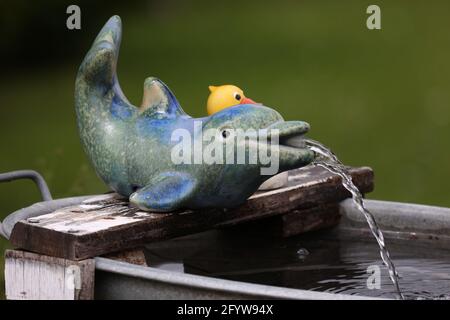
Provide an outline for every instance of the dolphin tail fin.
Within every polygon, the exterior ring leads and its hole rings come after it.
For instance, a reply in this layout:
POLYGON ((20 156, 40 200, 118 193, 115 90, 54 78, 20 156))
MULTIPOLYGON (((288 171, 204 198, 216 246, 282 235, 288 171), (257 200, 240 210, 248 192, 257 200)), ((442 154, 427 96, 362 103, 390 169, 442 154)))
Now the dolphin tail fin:
POLYGON ((80 67, 78 73, 76 85, 76 95, 80 97, 92 96, 103 97, 111 93, 110 98, 114 100, 115 104, 119 105, 123 108, 131 110, 136 108, 130 103, 121 90, 117 77, 116 70, 121 40, 122 30, 121 20, 119 16, 113 16, 107 22, 101 30, 93 43, 92 47, 87 54, 80 67))
POLYGON ((100 89, 100 87, 107 90, 112 88, 114 84, 114 79, 116 76, 116 68, 121 38, 121 21, 119 16, 113 16, 107 22, 98 35, 80 67, 78 75, 79 78, 83 78, 88 84, 100 89))

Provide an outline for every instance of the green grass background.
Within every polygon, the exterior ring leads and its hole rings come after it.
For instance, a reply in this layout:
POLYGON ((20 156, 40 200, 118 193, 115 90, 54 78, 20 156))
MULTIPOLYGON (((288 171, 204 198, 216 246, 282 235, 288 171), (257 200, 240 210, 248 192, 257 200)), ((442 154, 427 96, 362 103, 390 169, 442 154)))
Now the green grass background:
MULTIPOLYGON (((185 111, 195 116, 204 116, 208 85, 231 83, 242 87, 248 96, 276 109, 287 119, 305 120, 311 124, 310 136, 331 147, 346 165, 370 165, 376 174, 376 188, 369 198, 449 206, 450 172, 450 19, 450 1, 376 1, 382 11, 382 30, 369 31, 365 24, 368 1, 307 1, 197 2, 193 4, 173 1, 153 12, 147 7, 122 15, 124 31, 118 70, 122 88, 132 102, 139 105, 144 77, 156 76, 164 80, 175 93, 185 111)), ((74 80, 78 66, 83 57, 79 54, 74 61, 5 74, 0 71, 0 139, 1 145, 0 172, 27 168, 39 171, 46 179, 55 198, 103 192, 107 190, 92 170, 78 140, 73 103, 74 80)), ((4 217, 15 210, 39 201, 39 194, 31 182, 0 183, 0 217, 4 217)), ((1 239, 0 248, 2 252, 10 245, 1 239)), ((0 282, 3 282, 3 262, 0 258, 0 282)), ((105 21, 97 21, 98 31, 105 21)), ((95 33, 85 36, 93 40, 95 33)))

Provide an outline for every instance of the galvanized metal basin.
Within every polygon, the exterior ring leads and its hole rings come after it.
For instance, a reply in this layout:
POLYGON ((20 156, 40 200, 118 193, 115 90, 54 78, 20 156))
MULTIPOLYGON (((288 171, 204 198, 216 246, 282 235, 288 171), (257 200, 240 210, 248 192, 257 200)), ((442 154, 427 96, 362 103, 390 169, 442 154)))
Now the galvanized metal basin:
MULTIPOLYGON (((96 257, 95 296, 99 299, 250 299, 262 298, 269 299, 373 299, 373 297, 312 291, 213 278, 206 276, 189 274, 136 265, 105 258, 96 257)), ((450 242, 450 209, 439 207, 381 201, 367 200, 365 205, 373 214, 387 239, 401 239, 411 241, 411 246, 418 242, 428 245, 433 248, 449 248, 450 242)), ((340 205, 342 218, 340 224, 329 231, 331 233, 350 234, 371 237, 365 220, 353 206, 351 200, 345 200, 340 205)), ((83 201, 87 197, 79 197, 42 202, 20 210, 17 214, 4 221, 2 232, 8 236, 16 219, 44 214, 59 208, 83 201)))

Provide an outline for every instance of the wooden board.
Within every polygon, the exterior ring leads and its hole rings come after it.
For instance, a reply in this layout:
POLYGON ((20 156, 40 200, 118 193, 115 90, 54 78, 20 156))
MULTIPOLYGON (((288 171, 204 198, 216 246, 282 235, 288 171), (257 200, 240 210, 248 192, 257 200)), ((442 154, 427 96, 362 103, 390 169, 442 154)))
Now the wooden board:
POLYGON ((94 285, 95 263, 93 259, 78 261, 72 261, 65 259, 47 256, 16 250, 7 250, 5 254, 5 286, 7 299, 12 300, 78 300, 93 299, 94 295, 94 285))
MULTIPOLYGON (((307 167, 291 171, 288 186, 270 191, 258 192, 249 198, 246 203, 236 209, 221 209, 187 210, 165 214, 146 212, 130 206, 126 199, 116 194, 109 194, 93 197, 76 206, 64 208, 42 216, 18 222, 13 229, 10 240, 14 246, 35 252, 73 260, 78 260, 136 247, 151 241, 157 241, 194 233, 214 228, 234 225, 254 220, 266 218, 291 212, 290 218, 292 221, 292 215, 317 206, 332 203, 336 203, 350 196, 340 182, 340 178, 319 167, 307 167)), ((367 167, 349 169, 354 181, 363 194, 373 189, 373 171, 367 167)), ((309 226, 302 226, 306 231, 309 226)))

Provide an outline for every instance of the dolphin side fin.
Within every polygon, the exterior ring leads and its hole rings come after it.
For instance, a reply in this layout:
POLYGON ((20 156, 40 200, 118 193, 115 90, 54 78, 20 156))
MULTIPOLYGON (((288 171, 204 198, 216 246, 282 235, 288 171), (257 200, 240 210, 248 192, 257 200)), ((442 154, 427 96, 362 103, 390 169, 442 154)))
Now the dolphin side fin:
POLYGON ((166 212, 173 211, 185 206, 190 197, 193 195, 196 185, 196 180, 188 174, 180 172, 165 172, 152 179, 150 183, 137 191, 130 196, 130 202, 143 210, 148 210, 158 212, 166 212))
POLYGON ((156 113, 161 114, 173 114, 178 115, 185 114, 175 96, 165 84, 160 80, 154 77, 150 77, 145 80, 144 85, 144 90, 143 99, 139 111, 142 114, 150 114, 152 115, 156 113))

